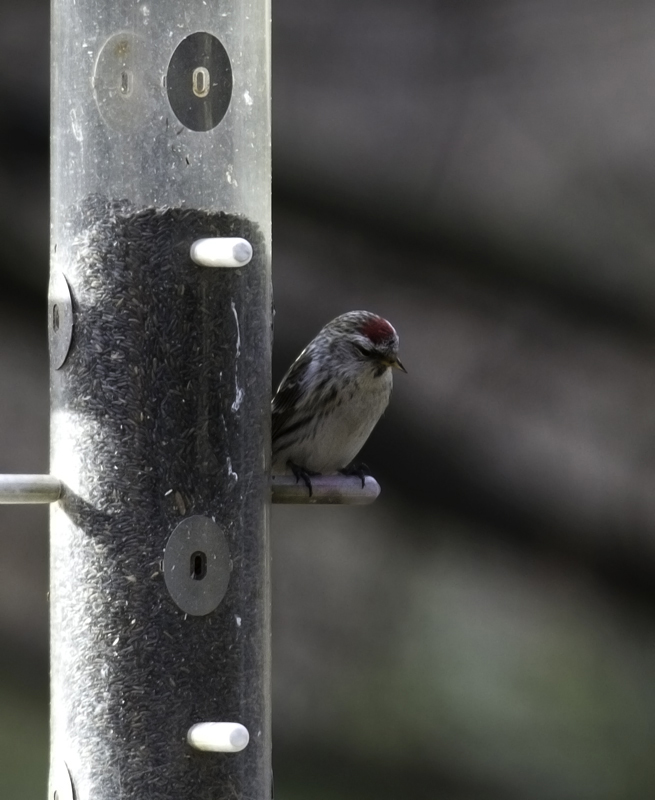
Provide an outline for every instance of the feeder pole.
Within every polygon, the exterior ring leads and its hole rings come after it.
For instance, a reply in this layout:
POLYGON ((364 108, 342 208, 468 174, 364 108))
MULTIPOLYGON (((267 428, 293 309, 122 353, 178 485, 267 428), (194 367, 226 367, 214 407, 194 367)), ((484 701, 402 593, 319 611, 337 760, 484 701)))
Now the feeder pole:
MULTIPOLYGON (((49 800, 260 800, 271 795, 268 523, 271 314, 270 267, 269 8, 267 0, 135 0, 54 0, 52 15, 52 226, 49 318, 51 365, 51 477, 34 490, 51 505, 51 769, 49 800)), ((19 480, 6 491, 26 493, 19 480)))

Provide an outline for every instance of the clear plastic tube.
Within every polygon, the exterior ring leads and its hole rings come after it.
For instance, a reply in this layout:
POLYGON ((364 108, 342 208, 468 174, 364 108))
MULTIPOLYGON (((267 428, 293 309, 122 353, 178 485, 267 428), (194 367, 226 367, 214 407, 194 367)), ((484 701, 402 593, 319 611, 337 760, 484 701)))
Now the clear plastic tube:
POLYGON ((51 371, 52 403, 51 473, 64 485, 63 498, 53 506, 51 522, 52 747, 51 796, 67 797, 69 776, 76 799, 269 797, 271 789, 269 671, 268 485, 271 316, 270 265, 269 6, 258 0, 192 0, 186 3, 115 0, 53 0, 52 209, 52 276, 59 289, 48 324, 72 317, 72 335, 59 343, 51 371), (187 730, 203 721, 245 726, 250 741, 239 753, 201 752, 188 745, 187 730), (189 256, 194 241, 214 237, 245 239, 252 247, 253 257, 245 266, 203 267, 189 256), (71 294, 61 291, 62 274, 71 294))

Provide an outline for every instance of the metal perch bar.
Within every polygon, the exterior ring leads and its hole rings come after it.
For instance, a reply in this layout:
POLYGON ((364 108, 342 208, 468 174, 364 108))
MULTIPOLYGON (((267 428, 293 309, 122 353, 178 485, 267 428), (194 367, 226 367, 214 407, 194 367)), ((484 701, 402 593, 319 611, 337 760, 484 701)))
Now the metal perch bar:
POLYGON ((63 488, 61 481, 50 475, 10 474, 1 474, 0 479, 0 504, 23 504, 52 503, 60 499, 63 488))
MULTIPOLYGON (((380 486, 372 476, 366 476, 364 487, 357 476, 317 476, 312 479, 312 497, 303 483, 298 483, 293 476, 272 476, 271 481, 272 502, 278 504, 336 504, 361 505, 373 503, 380 493, 380 486)), ((60 499, 63 492, 63 484, 56 477, 49 475, 38 475, 0 474, 0 504, 19 504, 52 503, 60 499)))
POLYGON ((380 493, 380 486, 372 476, 366 476, 364 486, 358 476, 329 475, 311 477, 312 493, 310 498, 308 487, 302 482, 298 482, 294 476, 271 476, 272 502, 276 504, 336 504, 361 505, 373 503, 380 493))

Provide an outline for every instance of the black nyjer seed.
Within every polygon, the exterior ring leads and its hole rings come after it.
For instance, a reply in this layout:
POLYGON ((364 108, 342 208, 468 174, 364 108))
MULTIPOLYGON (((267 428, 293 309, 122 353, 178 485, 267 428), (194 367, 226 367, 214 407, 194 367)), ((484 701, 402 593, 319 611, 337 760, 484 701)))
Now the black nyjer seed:
MULTIPOLYGON (((63 268, 73 296, 74 328, 71 349, 61 369, 52 371, 53 468, 67 485, 64 500, 53 510, 51 564, 53 725, 75 785, 94 800, 122 798, 263 798, 270 789, 268 651, 267 455, 270 432, 270 277, 264 239, 255 223, 235 215, 180 208, 133 210, 126 204, 93 197, 70 213, 73 254, 63 268), (229 549, 229 585, 217 609, 203 616, 185 615, 167 591, 161 568, 167 539, 181 520, 196 515, 212 518, 224 533, 229 549), (184 741, 189 726, 200 721, 233 721, 247 726, 251 740, 243 752, 226 755, 193 751, 184 741), (239 269, 199 268, 188 256, 193 240, 216 236, 244 237, 253 245, 253 260, 239 269)), ((211 580, 212 564, 191 552, 180 567, 189 581, 202 586, 211 580)))

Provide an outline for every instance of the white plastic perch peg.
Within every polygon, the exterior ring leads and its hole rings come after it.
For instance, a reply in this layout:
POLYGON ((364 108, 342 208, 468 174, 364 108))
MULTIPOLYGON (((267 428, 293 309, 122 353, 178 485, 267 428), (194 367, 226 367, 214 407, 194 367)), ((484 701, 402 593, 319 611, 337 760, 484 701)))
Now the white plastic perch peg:
POLYGON ((205 722, 194 724, 187 733, 187 740, 190 745, 198 750, 216 752, 238 752, 244 749, 249 741, 249 733, 245 726, 238 723, 226 722, 205 722))
POLYGON ((245 266, 252 259, 253 251, 251 244, 243 238, 226 238, 205 238, 194 241, 190 249, 190 257, 197 265, 208 267, 229 267, 236 268, 245 266))

